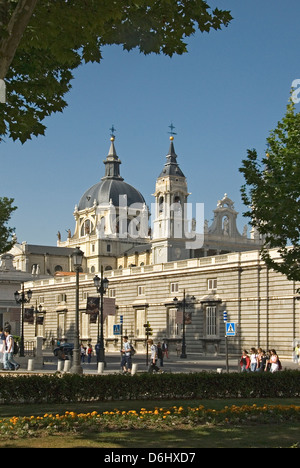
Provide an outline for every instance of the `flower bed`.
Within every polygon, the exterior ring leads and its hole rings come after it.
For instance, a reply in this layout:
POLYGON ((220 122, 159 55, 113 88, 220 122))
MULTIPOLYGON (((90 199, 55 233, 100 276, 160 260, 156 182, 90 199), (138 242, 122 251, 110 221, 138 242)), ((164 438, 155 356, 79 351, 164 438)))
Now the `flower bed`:
POLYGON ((300 421, 300 406, 292 405, 269 405, 259 406, 255 405, 231 406, 220 410, 208 409, 203 406, 185 408, 174 406, 169 408, 157 407, 150 411, 143 408, 139 411, 132 410, 128 411, 121 411, 117 410, 100 413, 95 411, 90 413, 78 413, 68 411, 63 414, 46 414, 42 416, 20 417, 5 418, 0 420, 0 435, 10 437, 40 437, 42 433, 52 434, 63 432, 79 433, 90 430, 99 432, 107 430, 149 429, 153 427, 162 429, 169 426, 178 427, 182 425, 191 426, 206 424, 216 425, 277 423, 285 421, 300 421))

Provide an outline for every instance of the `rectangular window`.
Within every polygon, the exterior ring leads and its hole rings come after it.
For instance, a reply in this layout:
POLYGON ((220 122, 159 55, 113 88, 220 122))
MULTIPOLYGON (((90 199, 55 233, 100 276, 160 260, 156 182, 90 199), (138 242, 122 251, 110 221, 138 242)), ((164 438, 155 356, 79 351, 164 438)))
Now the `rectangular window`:
POLYGON ((116 325, 115 316, 111 315, 108 315, 105 320, 105 323, 104 323, 106 331, 105 336, 109 337, 110 338, 115 338, 117 337, 113 334, 113 330, 115 323, 116 325))
POLYGON ((116 296, 116 289, 114 288, 110 288, 112 289, 109 289, 108 293, 108 297, 113 298, 117 297, 116 296))
POLYGON ((175 282, 177 283, 173 282, 175 283, 172 282, 170 285, 170 292, 173 293, 178 293, 179 289, 179 283, 175 282))
POLYGON ((67 298, 66 294, 59 294, 56 296, 57 302, 58 303, 65 303, 67 302, 67 298))
POLYGON ((207 289, 211 291, 212 290, 216 290, 217 288, 217 279, 215 278, 211 278, 213 279, 208 279, 207 284, 207 289))
POLYGON ((82 289, 82 300, 87 300, 88 296, 88 292, 87 291, 83 291, 82 289))
POLYGON ((177 318, 177 309, 169 309, 168 312, 168 324, 167 322, 168 336, 170 338, 176 338, 179 336, 180 332, 180 330, 177 318))
POLYGON ((80 313, 81 320, 81 324, 80 335, 81 339, 85 339, 89 337, 89 326, 90 314, 87 314, 82 311, 81 315, 80 313))
POLYGON ((136 337, 141 338, 141 337, 145 337, 145 329, 144 325, 146 322, 146 313, 145 309, 136 309, 135 314, 135 321, 136 337))
POLYGON ((142 296, 145 295, 145 286, 138 286, 138 296, 142 296))
POLYGON ((65 334, 65 331, 66 317, 65 313, 58 313, 57 318, 57 338, 60 339, 64 338, 65 334))
POLYGON ((206 336, 209 337, 216 337, 217 335, 217 315, 216 306, 207 306, 206 309, 206 336))

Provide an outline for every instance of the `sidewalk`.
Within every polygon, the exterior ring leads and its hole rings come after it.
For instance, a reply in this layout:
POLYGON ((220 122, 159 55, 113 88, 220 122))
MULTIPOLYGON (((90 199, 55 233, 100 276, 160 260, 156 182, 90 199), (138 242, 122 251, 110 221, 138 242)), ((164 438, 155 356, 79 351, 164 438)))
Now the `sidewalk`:
MULTIPOLYGON (((226 361, 225 357, 201 356, 195 354, 191 354, 184 359, 171 355, 169 359, 164 358, 164 366, 160 368, 167 373, 188 373, 206 371, 219 371, 226 372, 226 361)), ((57 358, 49 354, 44 356, 44 364, 43 368, 36 368, 32 371, 28 371, 21 367, 18 373, 28 372, 29 374, 34 373, 53 373, 57 371, 57 358)), ((120 353, 107 353, 105 358, 106 360, 106 366, 102 375, 122 372, 120 364, 121 360, 120 353)), ((145 372, 149 369, 146 363, 146 355, 139 354, 134 356, 132 362, 138 366, 137 372, 145 372)), ((82 364, 83 374, 98 374, 98 368, 95 355, 90 364, 86 362, 82 364)), ((239 361, 240 359, 236 357, 229 357, 229 372, 237 372, 240 370, 239 361)), ((287 360, 282 362, 283 369, 293 369, 300 370, 300 365, 287 360)), ((150 356, 147 361, 150 363, 150 356)))

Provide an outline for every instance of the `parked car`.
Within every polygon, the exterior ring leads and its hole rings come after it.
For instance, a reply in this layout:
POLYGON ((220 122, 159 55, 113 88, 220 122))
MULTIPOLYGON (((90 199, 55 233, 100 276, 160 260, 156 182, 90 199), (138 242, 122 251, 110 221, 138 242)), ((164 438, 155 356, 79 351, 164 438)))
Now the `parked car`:
POLYGON ((53 351, 54 356, 58 357, 61 353, 62 352, 65 356, 66 360, 67 359, 73 355, 74 344, 68 343, 62 343, 60 346, 56 347, 53 351))

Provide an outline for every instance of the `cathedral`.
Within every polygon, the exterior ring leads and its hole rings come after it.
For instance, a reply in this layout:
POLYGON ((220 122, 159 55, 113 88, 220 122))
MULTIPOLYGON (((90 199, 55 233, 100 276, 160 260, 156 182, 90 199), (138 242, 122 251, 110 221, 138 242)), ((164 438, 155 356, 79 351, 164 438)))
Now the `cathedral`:
POLYGON ((235 210, 233 201, 225 194, 223 198, 217 202, 213 222, 210 227, 204 217, 203 203, 199 203, 196 210, 196 218, 188 219, 188 214, 192 211, 188 199, 189 194, 187 180, 178 163, 174 145, 174 137, 170 136, 170 145, 165 163, 156 181, 153 203, 148 207, 142 194, 134 187, 123 180, 120 169, 121 162, 115 147, 115 137, 111 136, 109 152, 104 162, 103 176, 82 195, 74 210, 75 227, 72 235, 70 228, 66 240, 62 240, 58 231, 57 247, 49 246, 33 246, 26 243, 15 245, 11 252, 14 256, 14 263, 18 269, 40 275, 53 275, 60 271, 69 271, 71 267, 69 260, 70 250, 79 247, 84 253, 83 271, 87 273, 98 273, 102 265, 105 271, 137 266, 163 263, 180 260, 223 254, 237 251, 256 250, 262 245, 258 235, 252 232, 249 239, 247 236, 247 225, 241 235, 236 224, 238 214, 235 210))
POLYGON ((155 200, 149 209, 142 194, 134 187, 125 182, 121 175, 120 167, 121 163, 115 147, 115 137, 112 135, 109 152, 104 162, 104 175, 99 181, 85 191, 74 210, 75 228, 73 236, 70 231, 67 240, 63 241, 59 232, 57 246, 67 248, 79 246, 85 256, 84 272, 97 273, 102 265, 106 270, 162 263, 178 260, 208 256, 236 251, 255 250, 260 247, 261 242, 258 236, 247 237, 247 226, 241 235, 236 227, 237 213, 233 202, 226 194, 217 204, 212 225, 208 227, 208 221, 204 219, 203 203, 197 210, 197 218, 188 219, 189 209, 187 180, 178 163, 174 145, 174 137, 170 136, 170 145, 165 163, 156 181, 154 196, 155 200), (154 218, 150 225, 150 216, 154 218))
MULTIPOLYGON (((238 334, 230 340, 229 351, 239 354, 242 346, 278 346, 288 355, 294 341, 300 333, 296 285, 277 273, 267 270, 260 257, 261 237, 252 229, 248 238, 247 225, 241 234, 237 227, 237 212, 230 197, 226 194, 217 201, 211 225, 204 217, 203 205, 196 206, 196 217, 190 216, 195 210, 190 208, 189 200, 188 181, 179 163, 174 144, 174 135, 170 137, 168 153, 154 184, 153 202, 149 208, 142 193, 124 180, 121 174, 121 162, 116 149, 115 138, 112 134, 102 174, 78 199, 74 211, 75 228, 69 231, 66 240, 57 232, 57 246, 48 246, 17 243, 9 253, 13 258, 14 270, 25 272, 29 277, 24 288, 33 292, 31 303, 36 305, 36 318, 25 324, 25 341, 38 336, 43 337, 45 349, 55 340, 73 342, 75 314, 75 277, 71 254, 78 246, 84 254, 80 277, 80 340, 85 343, 97 344, 99 328, 87 310, 87 299, 98 295, 92 279, 102 270, 108 281, 107 298, 113 300, 114 308, 104 311, 104 331, 106 351, 119 351, 121 338, 115 334, 115 326, 123 323, 123 333, 128 335, 138 352, 144 352, 146 344, 145 323, 151 323, 154 340, 167 340, 172 351, 181 341, 184 332, 188 351, 203 354, 221 354, 225 352, 223 313, 227 312, 229 319, 237 324, 238 334), (189 320, 183 319, 174 300, 183 298, 187 298, 189 320), (288 310, 282 328, 278 329, 278 317, 283 309, 288 310)), ((9 307, 1 308, 3 314, 2 322, 9 320, 9 307)))

